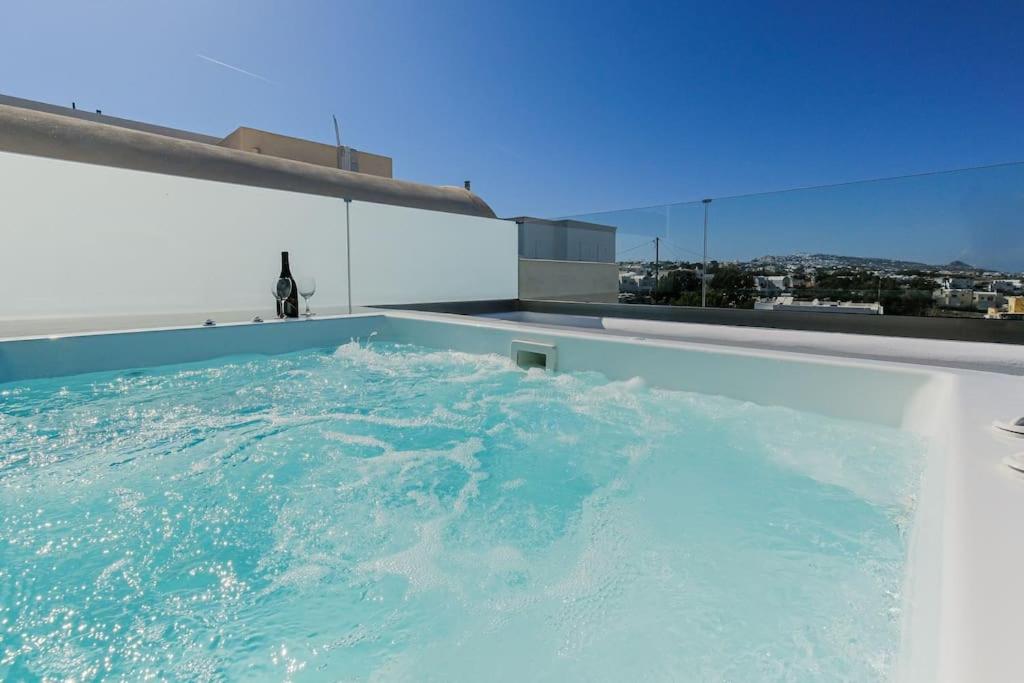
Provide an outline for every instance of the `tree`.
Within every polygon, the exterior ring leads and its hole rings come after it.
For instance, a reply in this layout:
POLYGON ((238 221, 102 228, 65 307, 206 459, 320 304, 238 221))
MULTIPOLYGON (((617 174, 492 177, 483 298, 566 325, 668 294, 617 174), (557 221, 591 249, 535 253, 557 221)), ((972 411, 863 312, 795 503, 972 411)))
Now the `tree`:
POLYGON ((670 271, 663 276, 657 284, 656 293, 656 298, 670 301, 676 299, 684 292, 689 291, 699 291, 700 287, 700 280, 698 275, 691 270, 674 269, 670 271))
MULTIPOLYGON (((753 293, 754 281, 753 275, 733 265, 716 264, 716 268, 713 279, 709 283, 707 294, 707 303, 708 307, 733 308, 752 308, 754 299, 753 293)), ((690 306, 700 306, 702 297, 699 278, 696 278, 696 287, 691 291, 683 291, 678 298, 674 301, 674 305, 690 306)))

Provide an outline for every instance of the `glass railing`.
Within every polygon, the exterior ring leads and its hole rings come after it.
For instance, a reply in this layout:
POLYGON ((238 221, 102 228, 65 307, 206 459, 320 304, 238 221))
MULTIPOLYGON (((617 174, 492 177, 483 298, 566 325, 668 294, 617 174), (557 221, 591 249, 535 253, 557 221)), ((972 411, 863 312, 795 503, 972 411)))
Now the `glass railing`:
POLYGON ((978 168, 588 214, 567 218, 614 227, 619 281, 605 285, 616 290, 618 302, 814 312, 899 315, 1016 318, 1024 310, 1024 162, 978 168))

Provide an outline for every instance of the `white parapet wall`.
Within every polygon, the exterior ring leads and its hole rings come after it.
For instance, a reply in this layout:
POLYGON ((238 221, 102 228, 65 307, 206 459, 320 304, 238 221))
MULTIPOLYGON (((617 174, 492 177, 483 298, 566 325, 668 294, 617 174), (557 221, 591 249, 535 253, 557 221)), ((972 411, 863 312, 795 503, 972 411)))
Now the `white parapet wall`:
POLYGON ((339 309, 346 306, 517 297, 517 225, 508 221, 352 201, 348 207, 343 199, 0 152, 0 229, 6 287, 0 311, 0 322, 43 318, 192 313, 232 311, 265 315, 273 312, 272 283, 280 269, 280 252, 289 251, 293 275, 317 278, 314 307, 339 309))
POLYGON ((357 201, 351 201, 350 208, 353 303, 361 306, 518 298, 518 226, 511 221, 477 217, 357 201))
POLYGON ((314 274, 318 281, 317 298, 322 302, 346 302, 344 203, 337 199, 0 152, 0 212, 6 277, 11 285, 0 312, 2 318, 170 313, 189 311, 252 309, 265 312, 272 307, 271 284, 280 269, 280 251, 289 250, 293 272, 314 274))

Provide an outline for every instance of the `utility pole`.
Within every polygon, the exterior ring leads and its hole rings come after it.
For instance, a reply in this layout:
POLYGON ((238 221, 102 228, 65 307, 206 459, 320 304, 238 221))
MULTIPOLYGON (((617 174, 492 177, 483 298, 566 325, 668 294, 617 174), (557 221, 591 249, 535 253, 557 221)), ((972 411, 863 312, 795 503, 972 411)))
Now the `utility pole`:
POLYGON ((702 301, 701 306, 706 308, 707 280, 707 257, 708 235, 708 220, 709 206, 712 200, 710 197, 703 200, 704 208, 703 241, 703 255, 702 280, 702 301))
POLYGON ((656 237, 654 243, 655 241, 655 276, 654 287, 652 293, 652 302, 656 303, 656 295, 659 282, 660 270, 659 250, 660 244, 660 237, 656 237))

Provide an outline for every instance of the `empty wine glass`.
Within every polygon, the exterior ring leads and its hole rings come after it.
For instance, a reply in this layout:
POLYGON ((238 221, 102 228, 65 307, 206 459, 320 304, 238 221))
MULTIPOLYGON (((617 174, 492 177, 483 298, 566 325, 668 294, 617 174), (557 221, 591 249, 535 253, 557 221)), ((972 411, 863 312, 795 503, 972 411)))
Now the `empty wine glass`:
POLYGON ((284 306, 283 302, 291 295, 292 289, 292 281, 288 278, 277 278, 272 288, 272 293, 277 301, 277 318, 285 318, 284 306))
POLYGON ((299 294, 305 299, 305 316, 308 318, 314 314, 310 312, 309 305, 309 300, 315 293, 317 285, 315 278, 311 277, 302 277, 297 280, 299 294))

